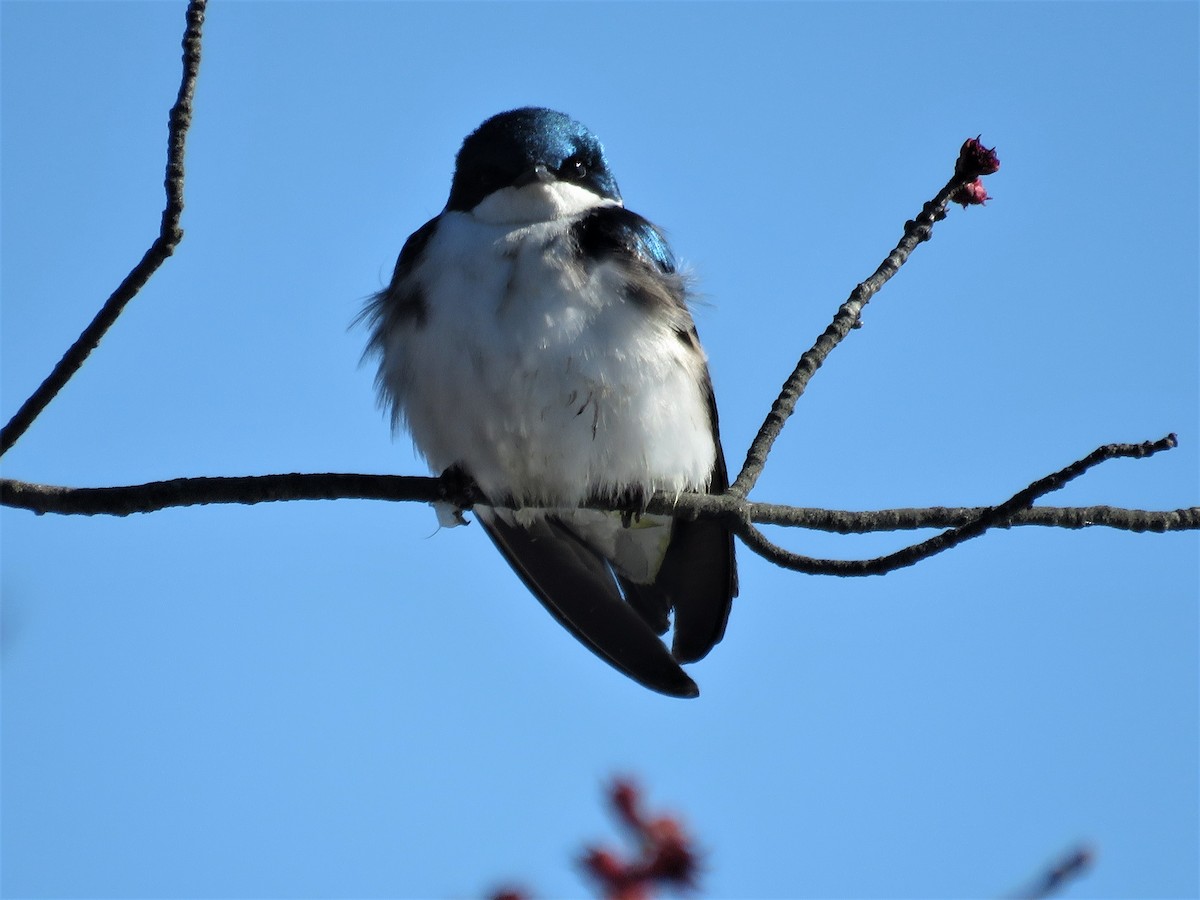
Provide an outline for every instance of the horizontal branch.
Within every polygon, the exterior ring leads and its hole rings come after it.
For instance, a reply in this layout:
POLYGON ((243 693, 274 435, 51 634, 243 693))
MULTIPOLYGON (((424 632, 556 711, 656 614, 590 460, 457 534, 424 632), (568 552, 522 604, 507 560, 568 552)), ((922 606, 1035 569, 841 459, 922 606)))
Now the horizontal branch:
MULTIPOLYGON (((849 511, 785 506, 765 503, 747 503, 749 521, 762 525, 775 525, 842 534, 852 534, 960 527, 988 512, 991 507, 941 507, 885 509, 869 511, 849 511)), ((1162 532, 1200 529, 1200 507, 1171 510, 1143 510, 1100 505, 1083 507, 1036 506, 1020 511, 1004 522, 998 522, 995 527, 1037 526, 1076 529, 1104 527, 1133 532, 1162 532)))
MULTIPOLYGON (((0 479, 0 504, 41 514, 121 516, 196 505, 344 499, 448 503, 466 509, 482 500, 462 478, 330 473, 259 475, 253 476, 181 478, 136 485, 84 488, 37 484, 13 479, 0 479)), ((647 512, 690 518, 715 517, 746 524, 772 525, 846 534, 941 528, 962 529, 990 515, 988 527, 1044 526, 1075 529, 1098 526, 1136 532, 1162 532, 1200 529, 1200 508, 1154 511, 1101 506, 1077 507, 1029 507, 1022 493, 1007 512, 997 513, 998 507, 938 507, 848 511, 751 502, 728 495, 654 495, 644 504, 647 512)), ((1132 445, 1106 445, 1080 461, 1028 488, 1040 497, 1106 458, 1146 456, 1175 445, 1172 435, 1159 441, 1132 445)), ((598 500, 587 505, 599 509, 610 508, 612 503, 598 500)))
MULTIPOLYGON (((294 473, 278 475, 182 478, 135 485, 94 488, 77 488, 33 483, 12 479, 0 479, 0 504, 41 514, 122 516, 197 505, 352 499, 398 502, 446 502, 469 508, 458 486, 436 477, 327 473, 294 473)), ((844 534, 854 534, 959 527, 987 512, 991 507, 932 507, 852 511, 740 501, 710 495, 684 495, 677 499, 664 493, 649 499, 647 512, 682 515, 691 518, 720 517, 732 514, 752 523, 844 534)), ((1105 506, 1071 507, 1036 506, 1019 512, 997 527, 1037 526, 1076 529, 1096 526, 1134 532, 1162 532, 1200 529, 1200 508, 1154 511, 1105 506)))
POLYGON ((255 476, 203 477, 178 478, 135 485, 85 488, 37 484, 10 479, 0 479, 0 505, 29 510, 38 514, 49 513, 72 515, 107 515, 124 516, 136 513, 149 513, 168 508, 215 504, 250 504, 304 500, 364 499, 368 500, 460 503, 461 496, 447 480, 434 477, 329 473, 292 473, 255 476))

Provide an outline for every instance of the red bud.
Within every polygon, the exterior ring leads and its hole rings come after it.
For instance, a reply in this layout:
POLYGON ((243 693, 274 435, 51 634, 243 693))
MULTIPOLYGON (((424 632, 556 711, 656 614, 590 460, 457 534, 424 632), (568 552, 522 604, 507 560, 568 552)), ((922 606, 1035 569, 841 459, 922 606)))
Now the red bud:
POLYGON ((953 202, 961 204, 964 208, 970 205, 983 205, 987 200, 992 199, 987 193, 982 181, 977 178, 975 180, 963 186, 953 193, 949 199, 953 202))
POLYGON ((994 148, 986 148, 982 144, 979 137, 966 140, 960 150, 960 154, 956 164, 956 174, 976 177, 993 174, 1000 168, 1000 162, 994 148))

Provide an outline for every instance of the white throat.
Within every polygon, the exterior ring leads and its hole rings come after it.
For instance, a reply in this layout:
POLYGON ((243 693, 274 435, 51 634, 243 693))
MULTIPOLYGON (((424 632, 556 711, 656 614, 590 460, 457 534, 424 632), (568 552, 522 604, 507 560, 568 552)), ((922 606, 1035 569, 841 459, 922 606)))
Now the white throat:
POLYGON ((619 201, 602 198, 590 190, 568 182, 555 181, 547 183, 534 183, 519 187, 510 186, 491 193, 469 213, 478 221, 488 224, 511 225, 525 225, 573 217, 596 207, 621 205, 619 201))

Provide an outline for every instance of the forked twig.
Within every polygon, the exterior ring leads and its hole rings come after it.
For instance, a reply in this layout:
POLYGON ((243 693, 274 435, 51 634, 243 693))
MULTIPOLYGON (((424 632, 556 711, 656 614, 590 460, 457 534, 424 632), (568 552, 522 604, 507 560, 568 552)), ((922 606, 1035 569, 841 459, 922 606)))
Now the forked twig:
MULTIPOLYGON (((1120 458, 1144 458, 1178 445, 1175 435, 1171 434, 1159 440, 1135 444, 1111 444, 1102 446, 1060 470, 1037 480, 999 505, 987 508, 965 523, 926 540, 886 555, 866 560, 837 560, 813 558, 789 552, 770 541, 747 520, 735 520, 732 525, 738 535, 751 550, 781 567, 810 574, 828 574, 846 576, 878 575, 906 567, 979 536, 989 529, 1010 524, 1014 515, 1029 508, 1036 499, 1060 488, 1090 469, 1108 460, 1120 458)), ((1200 510, 1191 510, 1191 528, 1200 526, 1200 510)))

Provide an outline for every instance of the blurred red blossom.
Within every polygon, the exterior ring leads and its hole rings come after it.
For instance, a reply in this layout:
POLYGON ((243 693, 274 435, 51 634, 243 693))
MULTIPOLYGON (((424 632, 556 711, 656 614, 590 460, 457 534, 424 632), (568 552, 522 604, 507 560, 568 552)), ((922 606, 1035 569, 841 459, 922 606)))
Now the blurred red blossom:
POLYGON ((698 867, 697 853, 691 840, 678 819, 671 816, 648 817, 642 808, 640 791, 632 782, 618 778, 609 788, 609 797, 617 817, 636 841, 638 855, 633 860, 625 860, 617 853, 606 848, 589 847, 581 860, 582 867, 599 885, 606 900, 648 900, 655 885, 666 885, 678 888, 693 888, 698 867))

